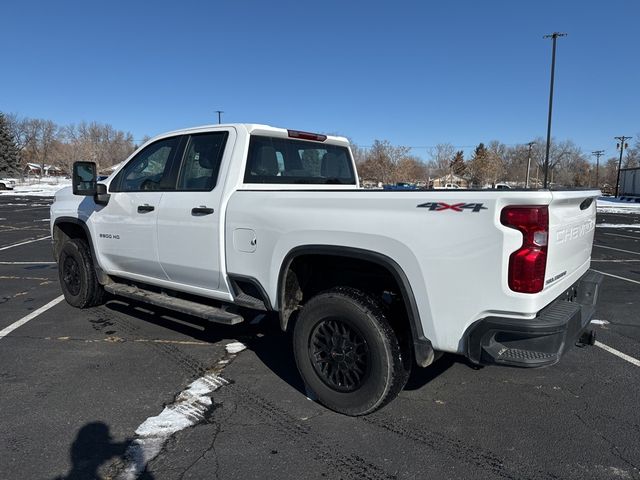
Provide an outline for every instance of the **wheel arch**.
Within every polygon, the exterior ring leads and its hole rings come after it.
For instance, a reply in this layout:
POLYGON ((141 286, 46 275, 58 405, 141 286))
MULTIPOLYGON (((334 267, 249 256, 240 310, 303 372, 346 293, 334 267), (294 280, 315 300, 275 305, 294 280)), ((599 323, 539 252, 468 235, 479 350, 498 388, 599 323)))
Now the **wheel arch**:
POLYGON ((434 352, 430 340, 425 337, 415 296, 408 278, 401 266, 393 259, 381 253, 360 248, 328 245, 306 245, 293 248, 287 254, 282 261, 278 277, 277 290, 277 301, 280 319, 280 325, 283 331, 287 330, 292 315, 297 309, 297 304, 302 299, 297 280, 293 274, 291 268, 295 260, 305 256, 321 257, 338 257, 360 261, 382 268, 390 275, 397 286, 402 297, 408 321, 415 358, 418 365, 425 367, 432 363, 434 359, 434 352))
POLYGON ((84 238, 89 246, 93 263, 99 283, 103 285, 108 283, 108 277, 103 271, 98 262, 93 240, 88 226, 83 220, 72 217, 59 217, 54 222, 52 231, 53 241, 53 248, 54 258, 57 263, 62 247, 67 240, 79 238, 84 238))

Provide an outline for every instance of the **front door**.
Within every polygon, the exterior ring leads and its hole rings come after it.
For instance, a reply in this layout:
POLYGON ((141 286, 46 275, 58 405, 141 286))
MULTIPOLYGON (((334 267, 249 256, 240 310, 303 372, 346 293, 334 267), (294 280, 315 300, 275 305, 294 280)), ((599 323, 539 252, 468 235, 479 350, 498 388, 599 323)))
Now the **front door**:
POLYGON ((166 191, 173 189, 175 185, 175 178, 172 174, 172 163, 178 152, 182 137, 177 136, 159 140, 147 146, 128 162, 110 183, 109 187, 110 199, 106 206, 92 215, 97 245, 96 251, 101 255, 100 259, 107 272, 127 276, 131 274, 150 278, 166 280, 167 277, 158 260, 157 221, 162 198, 166 191))

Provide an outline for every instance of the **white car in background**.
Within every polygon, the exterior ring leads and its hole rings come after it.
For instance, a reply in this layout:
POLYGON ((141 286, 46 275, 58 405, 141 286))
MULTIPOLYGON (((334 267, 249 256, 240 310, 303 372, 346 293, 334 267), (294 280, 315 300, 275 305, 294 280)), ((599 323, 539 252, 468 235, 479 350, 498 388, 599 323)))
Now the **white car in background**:
POLYGON ((5 179, 0 179, 0 190, 13 190, 17 182, 13 179, 9 179, 3 178, 5 179))

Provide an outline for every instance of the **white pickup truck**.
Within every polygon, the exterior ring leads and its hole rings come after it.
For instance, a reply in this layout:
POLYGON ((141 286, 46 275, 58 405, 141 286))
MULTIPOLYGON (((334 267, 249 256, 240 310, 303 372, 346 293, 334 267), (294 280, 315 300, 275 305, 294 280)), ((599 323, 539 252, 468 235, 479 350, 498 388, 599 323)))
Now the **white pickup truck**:
POLYGON ((361 189, 348 142, 343 138, 250 124, 235 124, 186 129, 164 134, 147 142, 102 183, 97 183, 95 164, 80 161, 74 166, 73 187, 59 191, 51 208, 51 229, 62 288, 68 303, 81 309, 102 303, 105 292, 227 324, 236 324, 258 311, 272 312, 283 330, 293 329, 293 347, 298 369, 307 386, 325 406, 348 415, 368 414, 387 403, 403 388, 413 365, 427 367, 444 351, 466 356, 473 363, 534 367, 555 364, 566 349, 578 340, 586 343, 601 277, 589 269, 598 191, 501 190, 373 191, 361 189))

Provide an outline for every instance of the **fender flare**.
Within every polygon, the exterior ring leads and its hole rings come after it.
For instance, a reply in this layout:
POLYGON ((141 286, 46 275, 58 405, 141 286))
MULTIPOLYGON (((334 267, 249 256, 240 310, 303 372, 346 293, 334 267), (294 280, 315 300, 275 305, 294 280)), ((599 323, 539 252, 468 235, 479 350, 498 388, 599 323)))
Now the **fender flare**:
POLYGON ((277 298, 281 329, 286 331, 288 324, 289 316, 285 314, 285 289, 287 274, 292 263, 297 257, 304 255, 326 255, 346 257, 372 262, 386 269, 392 276, 400 289, 408 316, 415 358, 419 366, 426 367, 434 361, 434 351, 430 340, 425 337, 416 300, 408 278, 400 265, 391 258, 381 253, 369 250, 351 247, 324 245, 305 245, 292 248, 283 259, 279 273, 277 287, 277 298))

